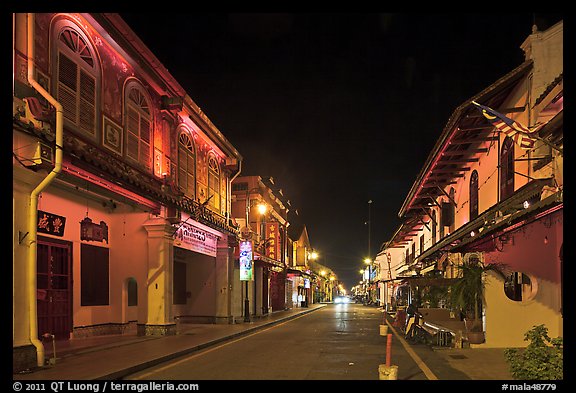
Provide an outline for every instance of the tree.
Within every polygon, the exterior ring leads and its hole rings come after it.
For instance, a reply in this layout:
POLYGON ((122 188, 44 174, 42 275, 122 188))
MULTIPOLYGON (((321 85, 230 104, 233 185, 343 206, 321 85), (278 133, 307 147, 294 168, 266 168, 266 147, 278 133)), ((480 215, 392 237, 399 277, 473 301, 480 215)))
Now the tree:
POLYGON ((473 320, 471 331, 482 331, 479 317, 483 302, 485 302, 484 294, 485 286, 483 275, 490 271, 494 272, 500 275, 504 278, 504 265, 497 263, 482 264, 478 258, 471 258, 458 267, 460 273, 454 284, 451 285, 450 292, 450 297, 451 305, 457 309, 463 312, 468 321, 473 320))

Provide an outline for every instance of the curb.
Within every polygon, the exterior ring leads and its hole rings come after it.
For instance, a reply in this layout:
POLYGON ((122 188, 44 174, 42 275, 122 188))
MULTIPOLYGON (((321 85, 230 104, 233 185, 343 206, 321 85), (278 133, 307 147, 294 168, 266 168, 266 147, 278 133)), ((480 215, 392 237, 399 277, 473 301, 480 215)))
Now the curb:
POLYGON ((239 337, 247 335, 254 332, 280 323, 285 322, 324 308, 326 304, 310 309, 282 318, 264 323, 262 325, 254 326, 242 331, 194 346, 180 351, 165 355, 155 359, 150 360, 140 364, 106 374, 99 377, 95 377, 94 380, 117 380, 127 376, 159 364, 188 354, 196 352, 239 337))

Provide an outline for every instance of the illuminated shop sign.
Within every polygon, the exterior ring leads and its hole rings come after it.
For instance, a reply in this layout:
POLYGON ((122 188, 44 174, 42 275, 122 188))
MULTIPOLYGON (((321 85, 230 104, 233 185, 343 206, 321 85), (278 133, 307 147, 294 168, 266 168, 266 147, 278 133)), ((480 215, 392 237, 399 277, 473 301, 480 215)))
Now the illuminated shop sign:
POLYGON ((241 281, 253 281, 253 245, 252 241, 241 241, 239 244, 239 250, 240 278, 241 281))
POLYGON ((174 245, 180 247, 188 249, 192 251, 215 257, 216 257, 218 236, 203 230, 187 223, 181 223, 181 225, 176 232, 175 236, 174 245))
POLYGON ((265 255, 270 258, 276 260, 280 259, 280 236, 277 223, 266 223, 266 244, 265 255))
POLYGON ((310 280, 305 278, 304 281, 304 288, 310 288, 310 280))

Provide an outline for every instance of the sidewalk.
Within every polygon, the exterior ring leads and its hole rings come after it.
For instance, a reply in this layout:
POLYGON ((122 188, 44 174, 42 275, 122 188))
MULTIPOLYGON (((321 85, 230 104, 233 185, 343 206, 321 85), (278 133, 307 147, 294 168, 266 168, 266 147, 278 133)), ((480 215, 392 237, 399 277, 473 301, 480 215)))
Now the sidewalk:
MULTIPOLYGON (((150 336, 120 335, 73 339, 56 343, 56 364, 21 373, 13 374, 13 380, 114 380, 161 363, 232 339, 237 338, 323 308, 327 304, 314 304, 307 308, 298 308, 276 312, 249 322, 237 324, 179 324, 177 334, 173 336, 150 336)), ((45 341, 46 359, 52 358, 52 344, 45 341)))
POLYGON ((514 379, 510 371, 509 365, 506 361, 504 355, 505 348, 472 348, 468 347, 464 348, 442 347, 423 345, 425 344, 417 345, 408 344, 403 337, 403 332, 399 329, 395 329, 392 325, 393 319, 389 314, 386 319, 388 326, 399 335, 394 338, 402 341, 420 355, 432 374, 440 380, 453 380, 457 379, 480 380, 492 380, 513 381, 514 379), (457 370, 456 374, 453 370, 457 370))

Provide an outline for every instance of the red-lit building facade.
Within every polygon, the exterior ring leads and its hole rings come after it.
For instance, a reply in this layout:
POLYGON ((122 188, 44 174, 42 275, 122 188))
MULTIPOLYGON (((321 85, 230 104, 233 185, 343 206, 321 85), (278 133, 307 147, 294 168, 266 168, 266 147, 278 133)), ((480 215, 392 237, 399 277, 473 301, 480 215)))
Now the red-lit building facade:
POLYGON ((399 211, 402 223, 391 239, 384 243, 377 258, 381 273, 381 298, 386 305, 406 306, 410 299, 410 283, 419 282, 430 286, 446 284, 447 280, 458 277, 458 266, 465 262, 474 260, 483 264, 498 263, 505 267, 505 278, 493 273, 485 274, 485 299, 482 312, 482 324, 485 335, 484 347, 522 347, 527 345, 523 335, 534 326, 543 324, 548 328, 550 337, 563 336, 563 29, 564 23, 560 22, 545 31, 534 30, 520 46, 525 54, 525 62, 459 106, 452 114, 399 211), (524 146, 494 126, 472 102, 487 106, 531 129, 533 145, 524 146))
POLYGON ((175 334, 177 318, 213 323, 231 323, 233 318, 231 285, 234 266, 234 249, 239 231, 230 220, 231 202, 231 179, 239 174, 242 157, 122 19, 117 14, 43 13, 13 15, 13 352, 15 371, 44 363, 44 349, 39 337, 46 332, 60 338, 102 334, 135 333, 149 335, 175 334))
POLYGON ((240 278, 239 254, 237 250, 234 272, 234 280, 233 313, 236 320, 244 316, 244 301, 247 289, 250 308, 250 317, 260 317, 274 311, 284 310, 286 306, 286 277, 288 233, 289 222, 287 218, 290 210, 290 201, 286 199, 281 188, 276 185, 272 177, 250 176, 239 176, 232 182, 232 218, 240 229, 241 238, 253 241, 254 256, 253 279, 248 281, 248 285, 241 285, 240 278))

